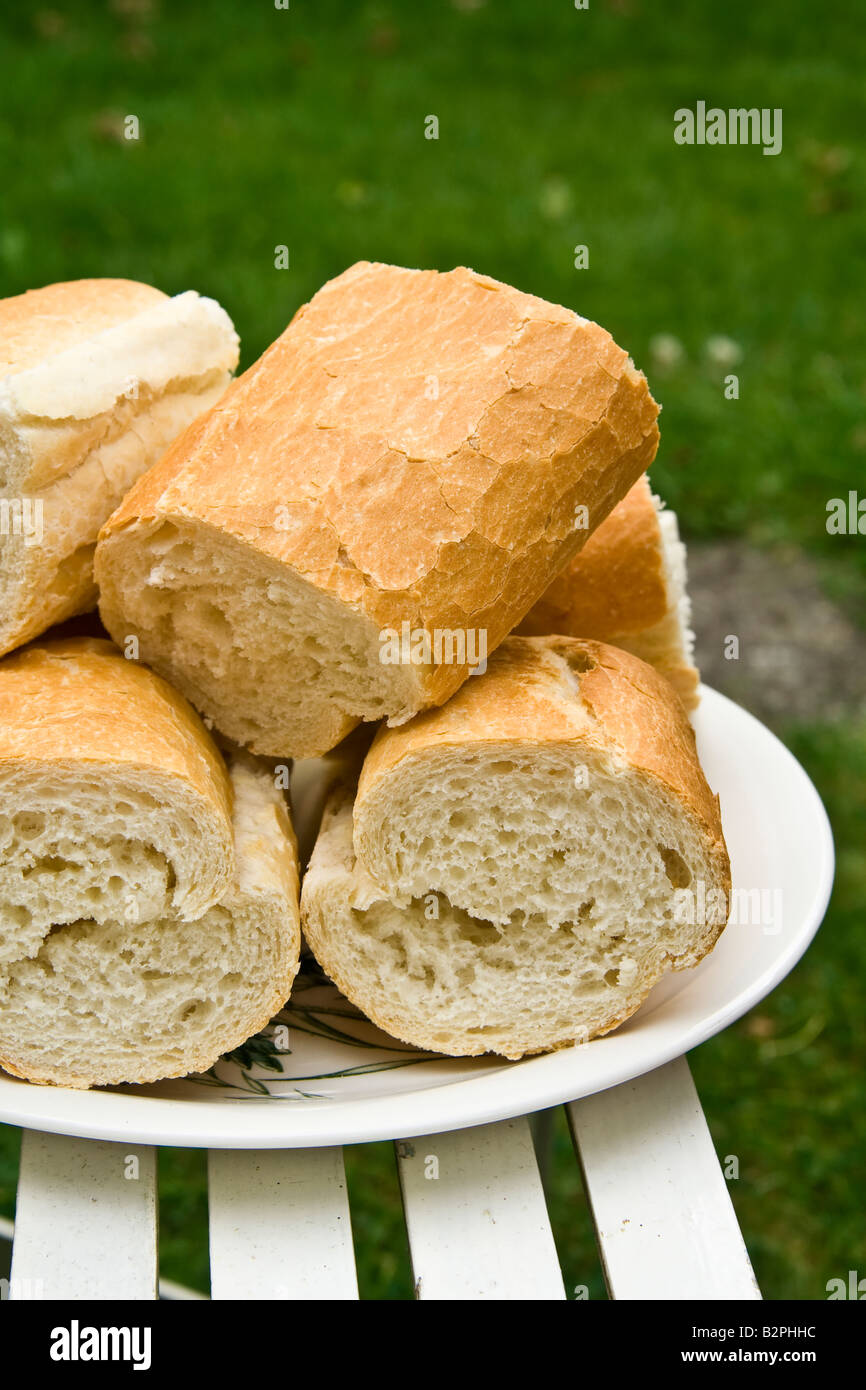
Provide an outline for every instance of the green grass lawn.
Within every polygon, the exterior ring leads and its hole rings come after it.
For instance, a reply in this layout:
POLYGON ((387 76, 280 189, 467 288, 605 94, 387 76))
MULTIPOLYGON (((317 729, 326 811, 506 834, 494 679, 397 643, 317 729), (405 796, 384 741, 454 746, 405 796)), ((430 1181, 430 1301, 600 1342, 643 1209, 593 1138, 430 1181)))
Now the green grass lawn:
MULTIPOLYGON (((265 0, 192 6, 54 1, 2 15, 0 296, 59 279, 115 274, 215 294, 236 320, 248 365, 323 281, 360 257, 444 268, 463 262, 599 319, 645 368, 664 411, 655 482, 691 540, 737 534, 756 544, 795 543, 819 557, 828 588, 862 622, 866 537, 827 535, 826 501, 865 486, 864 159, 866 38, 849 4, 731 0, 722 5, 593 0, 584 12, 564 0, 473 0, 420 4, 293 1, 286 12, 265 0), (754 147, 678 147, 673 140, 673 111, 696 103, 784 109, 784 151, 775 158, 754 147), (722 386, 727 372, 739 376, 739 399, 726 400, 722 386), (140 140, 123 140, 123 119, 138 116, 140 140), (589 268, 574 269, 574 246, 589 247, 589 268), (424 140, 426 116, 439 117, 439 140, 424 140), (289 269, 273 266, 278 245, 289 246, 289 269)), ((822 1298, 828 1278, 866 1267, 860 1186, 866 1129, 863 1072, 866 726, 857 722, 781 730, 825 796, 837 839, 840 871, 829 918, 815 946, 787 982, 752 1015, 691 1055, 718 1152, 741 1160, 732 1195, 766 1297, 822 1298)), ((386 1145, 351 1151, 348 1162, 363 1289, 368 1296, 412 1295, 393 1159, 386 1145)), ((168 1152, 162 1159, 164 1273, 203 1286, 207 1276, 202 1155, 168 1152)), ((557 1129, 550 1182, 551 1207, 568 1285, 604 1294, 568 1136, 557 1129)), ((0 1211, 13 1212, 17 1137, 0 1130, 0 1211)))

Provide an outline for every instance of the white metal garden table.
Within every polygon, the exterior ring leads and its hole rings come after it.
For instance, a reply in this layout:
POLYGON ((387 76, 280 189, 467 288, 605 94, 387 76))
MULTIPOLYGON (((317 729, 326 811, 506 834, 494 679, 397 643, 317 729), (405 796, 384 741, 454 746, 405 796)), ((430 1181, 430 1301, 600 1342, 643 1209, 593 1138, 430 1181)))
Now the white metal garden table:
MULTIPOLYGON (((685 1057, 641 1077, 565 1106, 589 1200, 609 1292, 614 1299, 756 1299, 761 1298, 685 1057)), ((550 1226, 529 1121, 526 1117, 395 1143, 417 1299, 426 1300, 561 1300, 576 1294, 565 1288, 550 1226)), ((155 1147, 89 1140, 27 1130, 23 1134, 9 1296, 64 1300, 149 1300, 158 1297, 157 1154, 155 1147), (128 1180, 130 1157, 138 1158, 136 1181, 128 1180)), ((209 1151, 211 1298, 221 1300, 345 1300, 359 1297, 342 1149, 332 1148, 209 1151)))

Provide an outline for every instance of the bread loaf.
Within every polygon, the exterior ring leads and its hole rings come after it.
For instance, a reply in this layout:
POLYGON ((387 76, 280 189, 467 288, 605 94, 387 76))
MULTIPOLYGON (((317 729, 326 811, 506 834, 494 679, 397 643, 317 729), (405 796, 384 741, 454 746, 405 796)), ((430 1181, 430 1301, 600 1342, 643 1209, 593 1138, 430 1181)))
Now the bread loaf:
POLYGON ((245 755, 227 767, 193 710, 158 677, 122 657, 108 641, 80 638, 31 647, 0 662, 0 1066, 29 1080, 79 1087, 160 1079, 204 1069, 264 1026, 288 998, 299 955, 297 856, 285 803, 268 768, 245 755))
POLYGON ((333 747, 361 720, 405 721, 424 708, 441 704, 505 637, 649 464, 657 447, 657 409, 643 377, 606 331, 570 312, 463 268, 444 274, 362 262, 322 288, 274 344, 136 485, 103 530, 96 559, 102 619, 117 642, 136 635, 143 659, 168 678, 225 734, 254 751, 279 757, 318 755, 333 747))
POLYGON ((227 314, 213 301, 188 292, 170 299, 150 286, 122 280, 85 280, 53 285, 0 301, 0 655, 66 618, 96 606, 92 562, 97 532, 135 480, 199 413, 216 403, 238 361, 238 340, 227 314))
POLYGON ((466 683, 443 708, 424 713, 402 728, 380 731, 364 763, 355 801, 344 788, 330 802, 302 889, 302 925, 311 950, 344 994, 387 1032, 418 1046, 458 1056, 494 1051, 510 1058, 560 1047, 608 1032, 633 1013, 664 973, 693 966, 712 948, 726 920, 731 877, 717 804, 699 767, 692 730, 676 694, 656 671, 630 654, 598 642, 561 638, 511 638, 502 643, 485 674, 466 683))
POLYGON ((526 616, 516 631, 530 636, 561 634, 604 641, 633 653, 659 670, 673 685, 688 710, 698 704, 699 673, 693 662, 694 637, 690 627, 690 604, 686 587, 686 551, 679 537, 677 517, 653 495, 648 478, 643 475, 526 616))

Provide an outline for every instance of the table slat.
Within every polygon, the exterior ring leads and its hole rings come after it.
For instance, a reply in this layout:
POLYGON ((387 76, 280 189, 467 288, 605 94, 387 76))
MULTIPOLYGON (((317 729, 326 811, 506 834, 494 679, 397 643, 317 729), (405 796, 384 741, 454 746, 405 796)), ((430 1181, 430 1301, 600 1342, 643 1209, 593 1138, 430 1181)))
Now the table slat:
POLYGON ((423 1300, 563 1300, 565 1293, 528 1122, 524 1118, 396 1143, 396 1151, 416 1286, 416 1297, 423 1300))
POLYGON ((358 1292, 342 1149, 335 1147, 308 1150, 240 1151, 209 1151, 209 1176, 211 1295, 213 1299, 270 1300, 357 1300, 358 1292))
POLYGON ((582 1168, 610 1293, 613 1298, 665 1300, 700 1299, 753 1300, 761 1297, 719 1162, 685 1056, 635 1080, 572 1103, 566 1107, 582 1168))
POLYGON ((157 1295, 157 1229, 156 1156, 153 1147, 80 1139, 25 1130, 22 1138, 10 1285, 10 1297, 61 1300, 154 1300, 157 1295))

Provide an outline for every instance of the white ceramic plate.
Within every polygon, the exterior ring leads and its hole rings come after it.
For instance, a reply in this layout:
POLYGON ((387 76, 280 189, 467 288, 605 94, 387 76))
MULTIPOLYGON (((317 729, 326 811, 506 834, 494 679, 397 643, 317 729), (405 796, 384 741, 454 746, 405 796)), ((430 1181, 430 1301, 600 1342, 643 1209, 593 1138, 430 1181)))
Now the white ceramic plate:
POLYGON ((787 975, 810 943, 825 913, 833 878, 833 840, 824 808, 809 778, 786 748, 750 714, 706 687, 695 720, 700 754, 710 785, 719 793, 736 897, 733 917, 712 954, 695 970, 669 976, 654 989, 638 1013, 612 1035, 556 1053, 509 1063, 497 1058, 449 1059, 417 1052, 392 1041, 362 1018, 331 985, 312 975, 300 977, 290 1006, 264 1033, 204 1075, 147 1086, 78 1091, 32 1085, 0 1073, 0 1120, 47 1131, 126 1142, 231 1148, 302 1147, 410 1137, 512 1117, 600 1091, 658 1067, 724 1029, 766 995, 787 975))

